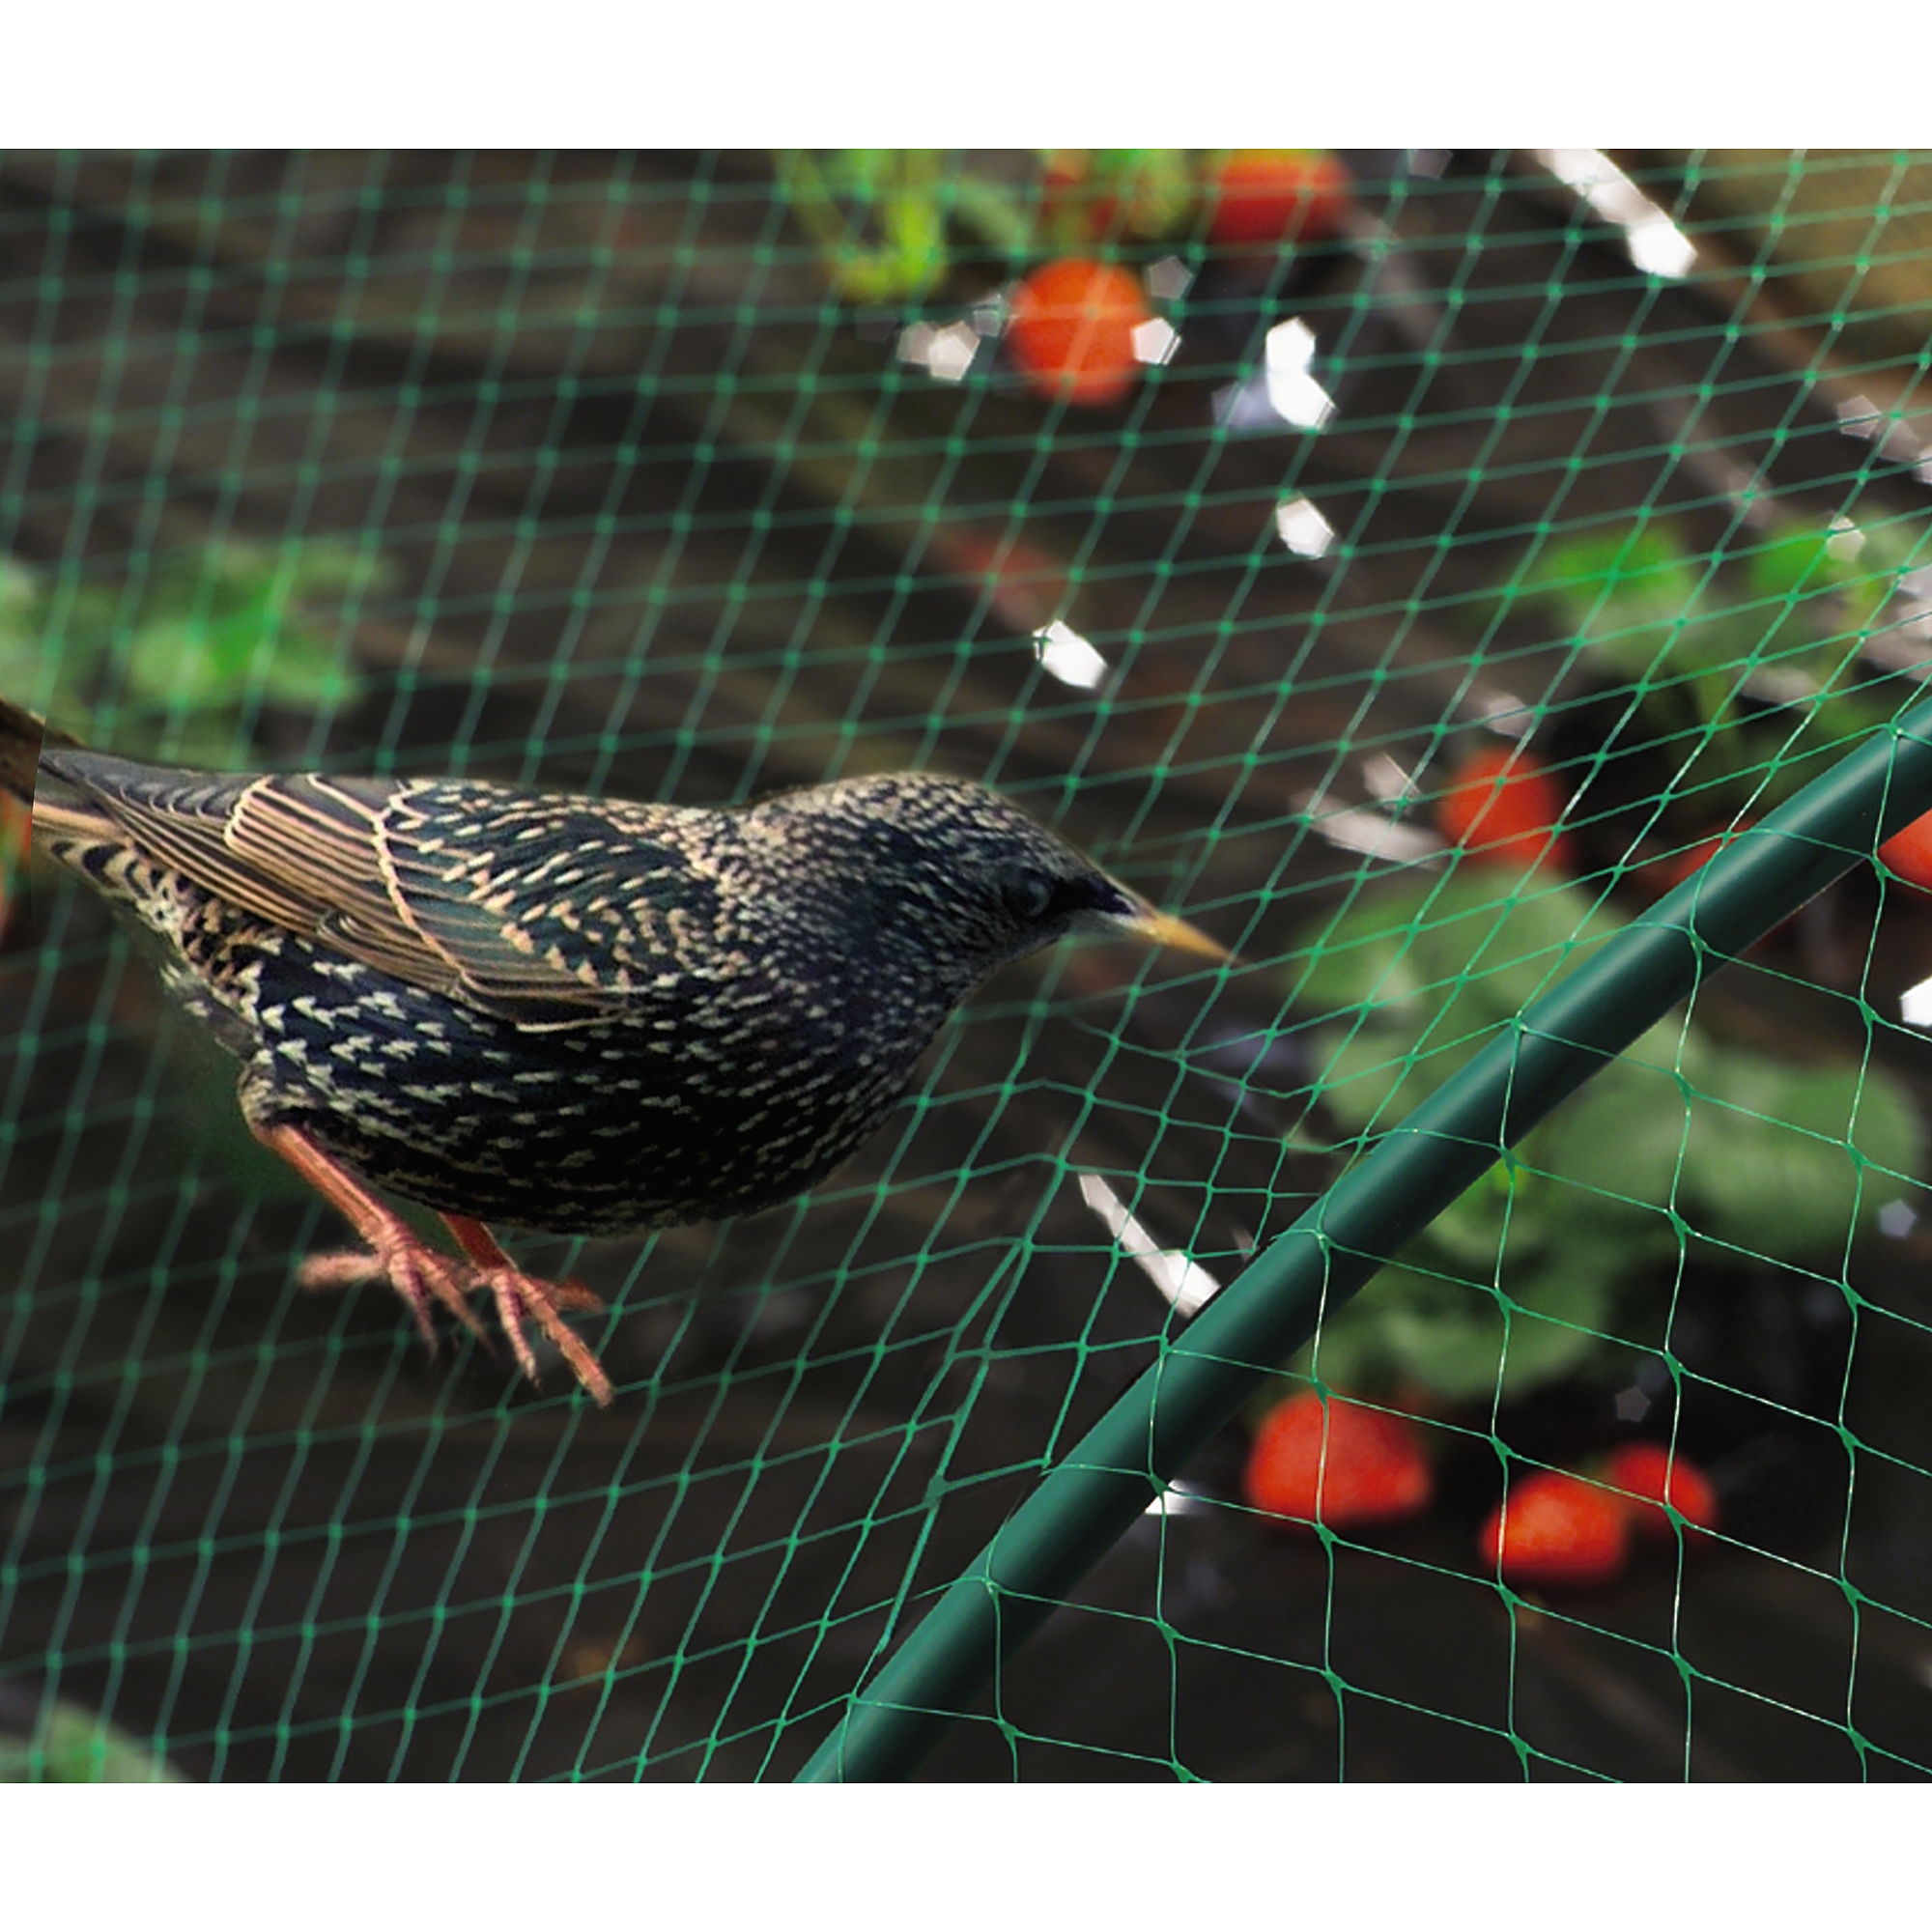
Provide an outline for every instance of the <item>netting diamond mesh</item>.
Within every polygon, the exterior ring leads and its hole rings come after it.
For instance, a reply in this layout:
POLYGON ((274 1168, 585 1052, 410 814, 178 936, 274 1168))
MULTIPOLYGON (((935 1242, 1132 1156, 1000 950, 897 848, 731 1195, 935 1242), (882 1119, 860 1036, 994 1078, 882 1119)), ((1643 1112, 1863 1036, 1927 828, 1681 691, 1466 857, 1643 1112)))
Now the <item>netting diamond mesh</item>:
MULTIPOLYGON (((514 1239, 612 1304, 586 1326, 620 1392, 601 1414, 551 1364, 539 1390, 463 1338, 429 1361, 385 1292, 306 1294, 292 1264, 341 1231, 239 1124, 229 1062, 168 1004, 138 947, 84 891, 39 869, 0 951, 8 1060, 0 1085, 0 1713, 22 1776, 179 1773, 212 1778, 744 1778, 790 1776, 1017 1503, 1231 1277, 1516 1015, 1685 876, 1911 704, 1928 653, 1932 161, 1919 155, 1350 153, 1340 201, 1302 170, 1290 242, 1230 229, 1225 157, 1190 155, 10 155, 0 164, 0 691, 128 755, 230 768, 451 773, 712 805, 855 772, 923 766, 991 782, 1236 950, 1228 967, 1110 945, 1066 946, 1000 974, 946 1030, 892 1123, 820 1189, 762 1217, 625 1240, 514 1239), (1052 345, 1027 339, 1020 278, 1069 255, 1121 270, 1124 352, 1055 385, 1052 345), (1483 754, 1546 787, 1504 850, 1483 754)), ((1434 1500, 1406 1521, 1295 1532, 1254 1507, 1242 1477, 1260 1406, 1221 1433, 946 1733, 926 1771, 946 1777, 1889 1777, 1932 1772, 1932 1293, 1927 1285, 1928 906, 1908 854, 1847 875, 1638 1041, 1417 1238, 1283 1371, 1416 1421, 1434 1500), (1651 1539, 1601 1588, 1509 1588, 1477 1535, 1506 1486, 1642 1441, 1670 1445, 1714 1480, 1718 1531, 1651 1539)))

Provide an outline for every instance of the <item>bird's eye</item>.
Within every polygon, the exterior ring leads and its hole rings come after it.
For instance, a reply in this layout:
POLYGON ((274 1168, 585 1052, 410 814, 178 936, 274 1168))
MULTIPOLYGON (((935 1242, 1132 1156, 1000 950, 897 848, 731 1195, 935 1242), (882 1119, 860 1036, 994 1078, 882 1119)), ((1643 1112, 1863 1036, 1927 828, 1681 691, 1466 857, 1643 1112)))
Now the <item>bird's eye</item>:
POLYGON ((1056 883, 1040 874, 1022 875, 1009 883, 1006 890, 1006 897, 1009 909, 1022 923, 1033 923, 1044 916, 1053 902, 1056 895, 1056 883))

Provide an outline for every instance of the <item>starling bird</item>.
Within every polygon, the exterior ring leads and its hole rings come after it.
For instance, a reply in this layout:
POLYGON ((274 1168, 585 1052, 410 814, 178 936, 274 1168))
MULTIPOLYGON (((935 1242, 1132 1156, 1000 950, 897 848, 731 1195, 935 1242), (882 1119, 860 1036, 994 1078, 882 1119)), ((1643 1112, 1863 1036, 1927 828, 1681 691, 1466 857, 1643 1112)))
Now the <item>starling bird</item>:
MULTIPOLYGON (((482 1337, 467 1296, 488 1291, 525 1373, 535 1375, 525 1322, 548 1335, 599 1404, 611 1400, 610 1379, 560 1312, 603 1305, 577 1282, 546 1282, 516 1267, 485 1223, 567 1234, 610 1234, 754 1213, 814 1185, 880 1125, 946 1016, 994 968, 1074 932, 1126 932, 1221 959, 1223 948, 1126 889, 1002 797, 975 783, 914 772, 843 780, 727 810, 594 799, 469 780, 194 773, 73 749, 47 734, 33 800, 35 841, 162 941, 170 985, 242 1062, 239 1099, 249 1128, 346 1216, 365 1248, 307 1260, 299 1278, 316 1288, 386 1278, 432 1345, 434 1302, 482 1337), (463 1258, 431 1247, 363 1181, 440 1213, 463 1258)), ((0 701, 0 785, 26 794, 40 722, 0 701)))

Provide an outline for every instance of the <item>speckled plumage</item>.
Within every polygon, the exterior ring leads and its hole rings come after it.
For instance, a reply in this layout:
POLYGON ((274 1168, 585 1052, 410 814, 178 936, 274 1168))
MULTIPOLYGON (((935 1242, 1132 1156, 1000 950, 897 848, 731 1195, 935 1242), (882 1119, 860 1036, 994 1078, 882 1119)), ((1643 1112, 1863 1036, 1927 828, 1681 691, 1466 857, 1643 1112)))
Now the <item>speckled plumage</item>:
MULTIPOLYGON (((518 1273, 475 1222, 598 1235, 752 1212, 810 1188, 879 1126, 950 1010, 994 967, 1075 929, 1124 929, 1215 952, 1210 941, 1153 910, 1000 796, 961 781, 909 773, 841 781, 729 811, 572 797, 471 781, 195 774, 49 748, 42 756, 35 839, 164 940, 171 984, 242 1060, 240 1101, 250 1125, 356 1218, 374 1253, 323 1270, 329 1281, 387 1272, 427 1325, 425 1298, 398 1277, 396 1248, 419 1241, 331 1182, 333 1163, 444 1214, 480 1268, 475 1281, 427 1282, 429 1293, 452 1306, 501 1263, 521 1305, 549 1286, 518 1273)), ((503 1309, 527 1368, 516 1306, 503 1309)))

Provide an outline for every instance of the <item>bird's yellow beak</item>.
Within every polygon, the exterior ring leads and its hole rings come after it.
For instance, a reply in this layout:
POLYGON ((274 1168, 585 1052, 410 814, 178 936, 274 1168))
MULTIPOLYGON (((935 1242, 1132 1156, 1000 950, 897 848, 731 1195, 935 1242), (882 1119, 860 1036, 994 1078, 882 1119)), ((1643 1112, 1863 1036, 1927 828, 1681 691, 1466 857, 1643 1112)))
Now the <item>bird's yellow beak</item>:
POLYGON ((1151 906, 1146 907, 1135 916, 1119 921, 1121 928, 1156 945, 1171 947, 1219 961, 1229 961, 1234 957, 1226 948, 1194 925, 1151 906))

